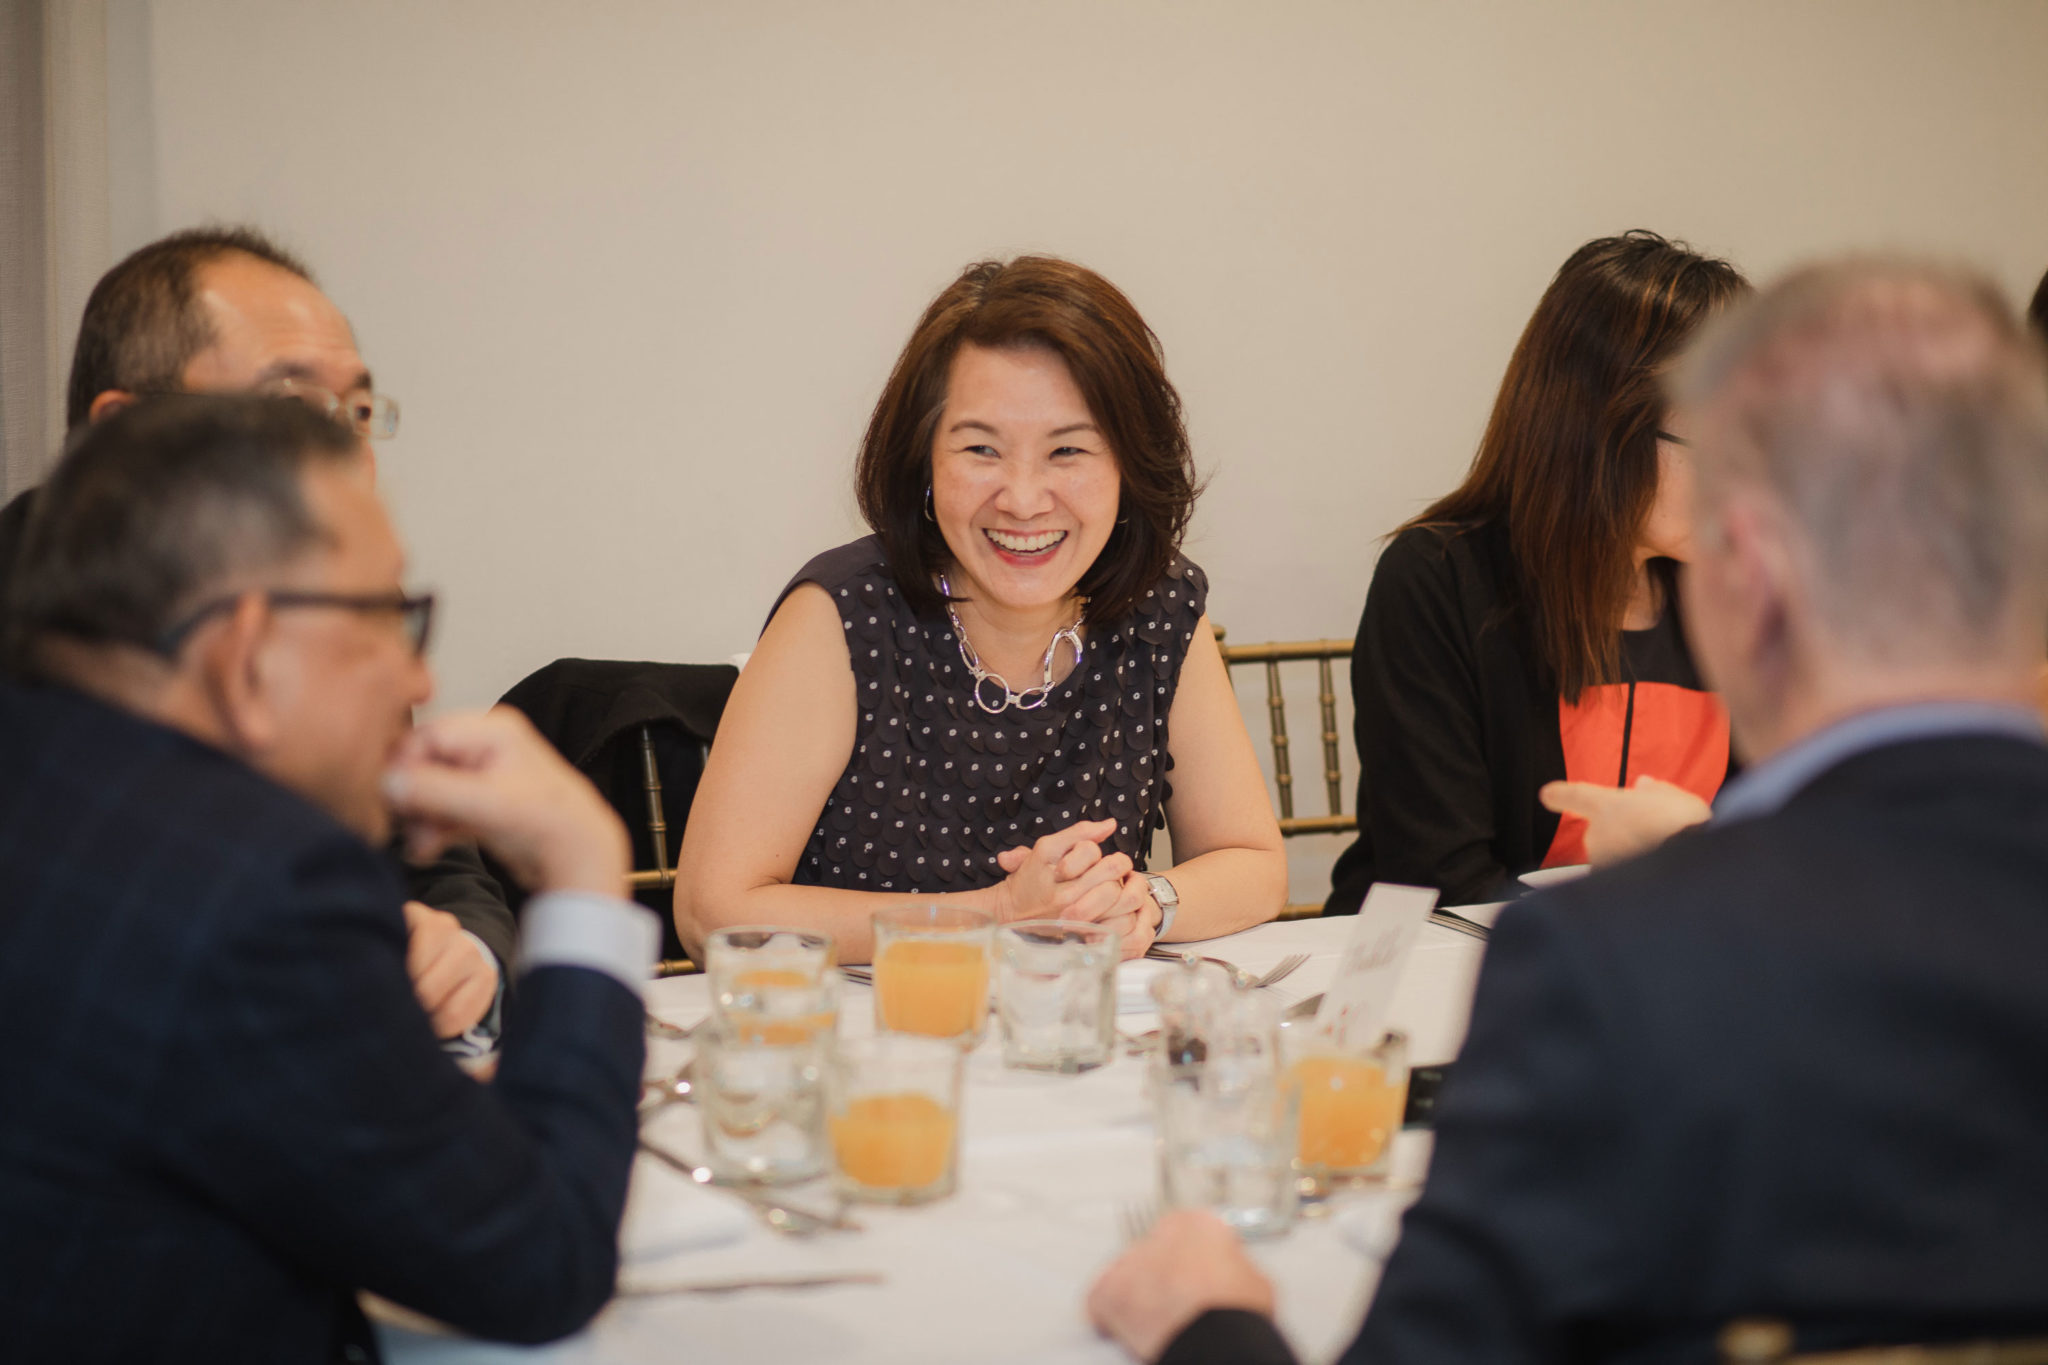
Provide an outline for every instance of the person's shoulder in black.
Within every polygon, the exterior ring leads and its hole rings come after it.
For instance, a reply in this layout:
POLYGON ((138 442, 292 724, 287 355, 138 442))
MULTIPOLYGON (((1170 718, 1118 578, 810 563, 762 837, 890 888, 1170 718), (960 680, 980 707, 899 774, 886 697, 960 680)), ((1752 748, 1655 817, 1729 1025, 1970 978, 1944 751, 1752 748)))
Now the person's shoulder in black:
POLYGON ((1556 816, 1540 808, 1534 795, 1543 780, 1562 775, 1557 749, 1556 698, 1537 659, 1521 612, 1506 530, 1489 522, 1414 525, 1393 536, 1376 567, 1355 644, 1351 672, 1357 757, 1359 840, 1338 860, 1326 913, 1353 913, 1371 883, 1382 880, 1437 887, 1448 905, 1504 898, 1515 873, 1537 865, 1556 829, 1556 816))
POLYGON ((863 586, 874 587, 895 581, 878 537, 872 534, 815 555, 793 576, 778 595, 769 615, 770 620, 793 590, 806 583, 813 583, 836 596, 850 594, 863 586))

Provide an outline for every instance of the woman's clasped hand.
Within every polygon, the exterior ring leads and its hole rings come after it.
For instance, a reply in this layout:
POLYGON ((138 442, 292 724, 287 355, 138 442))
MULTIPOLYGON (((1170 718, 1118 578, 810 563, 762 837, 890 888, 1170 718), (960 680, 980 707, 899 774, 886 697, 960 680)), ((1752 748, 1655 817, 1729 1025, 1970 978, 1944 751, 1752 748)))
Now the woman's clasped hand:
POLYGON ((1118 932, 1125 960, 1139 956, 1152 944, 1161 916, 1144 875, 1136 871, 1130 857, 1122 852, 1104 852, 1100 842, 1116 832, 1116 820, 1084 821, 1040 838, 1032 845, 1012 848, 997 854, 997 862, 1007 875, 993 892, 999 898, 998 917, 1004 922, 1037 919, 1063 919, 1099 923, 1118 932))

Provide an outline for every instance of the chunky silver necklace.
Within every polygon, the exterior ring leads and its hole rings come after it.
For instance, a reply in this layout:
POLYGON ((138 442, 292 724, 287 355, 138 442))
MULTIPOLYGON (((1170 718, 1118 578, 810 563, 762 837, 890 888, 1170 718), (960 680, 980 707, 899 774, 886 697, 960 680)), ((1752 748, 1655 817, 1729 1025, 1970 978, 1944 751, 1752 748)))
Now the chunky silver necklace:
MULTIPOLYGON (((972 697, 977 707, 992 715, 998 715, 1013 706, 1027 712, 1044 706, 1054 687, 1054 662, 1063 641, 1072 649, 1075 669, 1080 667, 1084 653, 1084 644, 1078 630, 1084 616, 1078 613, 1074 622, 1054 634, 1042 660, 1042 682, 1018 693, 1002 676, 987 669, 981 662, 952 603, 952 596, 946 575, 940 574, 938 582, 963 662, 973 680, 972 697), (1001 699, 993 705, 984 691, 991 684, 1001 689, 1001 699)), ((1086 601, 1084 597, 1080 603, 1084 610, 1086 601)))

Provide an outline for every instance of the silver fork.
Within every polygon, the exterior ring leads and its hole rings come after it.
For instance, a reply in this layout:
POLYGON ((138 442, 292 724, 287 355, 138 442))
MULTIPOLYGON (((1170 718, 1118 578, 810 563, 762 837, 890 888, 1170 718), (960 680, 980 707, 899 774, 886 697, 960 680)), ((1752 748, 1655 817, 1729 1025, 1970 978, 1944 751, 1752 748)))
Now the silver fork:
POLYGON ((1155 1201, 1141 1200, 1127 1203, 1120 1208, 1119 1217, 1120 1226, 1127 1243, 1139 1241, 1148 1233, 1158 1218, 1159 1210, 1155 1201))
POLYGON ((1285 958, 1253 983, 1253 989, 1269 987, 1291 974, 1309 960, 1309 954, 1293 954, 1285 958))
POLYGON ((1259 989, 1273 984, 1296 970, 1308 960, 1308 954, 1291 954, 1262 976, 1257 977, 1235 964, 1223 959, 1173 951, 1161 945, 1155 945, 1144 954, 1149 959, 1182 962, 1190 955, 1223 968, 1248 989, 1259 989))

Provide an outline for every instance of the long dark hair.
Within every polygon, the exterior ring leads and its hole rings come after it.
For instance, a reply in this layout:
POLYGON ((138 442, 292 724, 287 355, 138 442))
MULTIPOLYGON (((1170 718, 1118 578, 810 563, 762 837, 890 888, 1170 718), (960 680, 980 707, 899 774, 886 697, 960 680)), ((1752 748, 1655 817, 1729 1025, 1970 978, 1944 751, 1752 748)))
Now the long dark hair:
POLYGON ((1121 618, 1165 574, 1177 552, 1199 491, 1177 392, 1166 378, 1159 341, 1124 294, 1095 272, 1055 257, 1028 256, 972 264, 929 305, 899 357, 874 410, 859 457, 856 484, 860 509, 879 539, 898 587, 914 611, 935 615, 944 605, 932 576, 945 567, 949 552, 937 524, 923 515, 934 434, 945 404, 951 363, 963 343, 995 349, 1042 346, 1061 356, 1115 456, 1120 478, 1119 523, 1078 584, 1091 624, 1121 618))
POLYGON ((1515 607, 1526 613, 1535 645, 1568 701, 1618 673, 1620 627, 1633 581, 1633 553, 1658 485, 1656 435, 1665 407, 1661 374, 1704 318, 1750 288, 1735 266, 1643 229, 1589 242, 1568 258, 1546 290, 1513 352, 1481 443, 1463 483, 1408 525, 1491 523, 1505 527, 1519 578, 1512 592, 1515 607))

